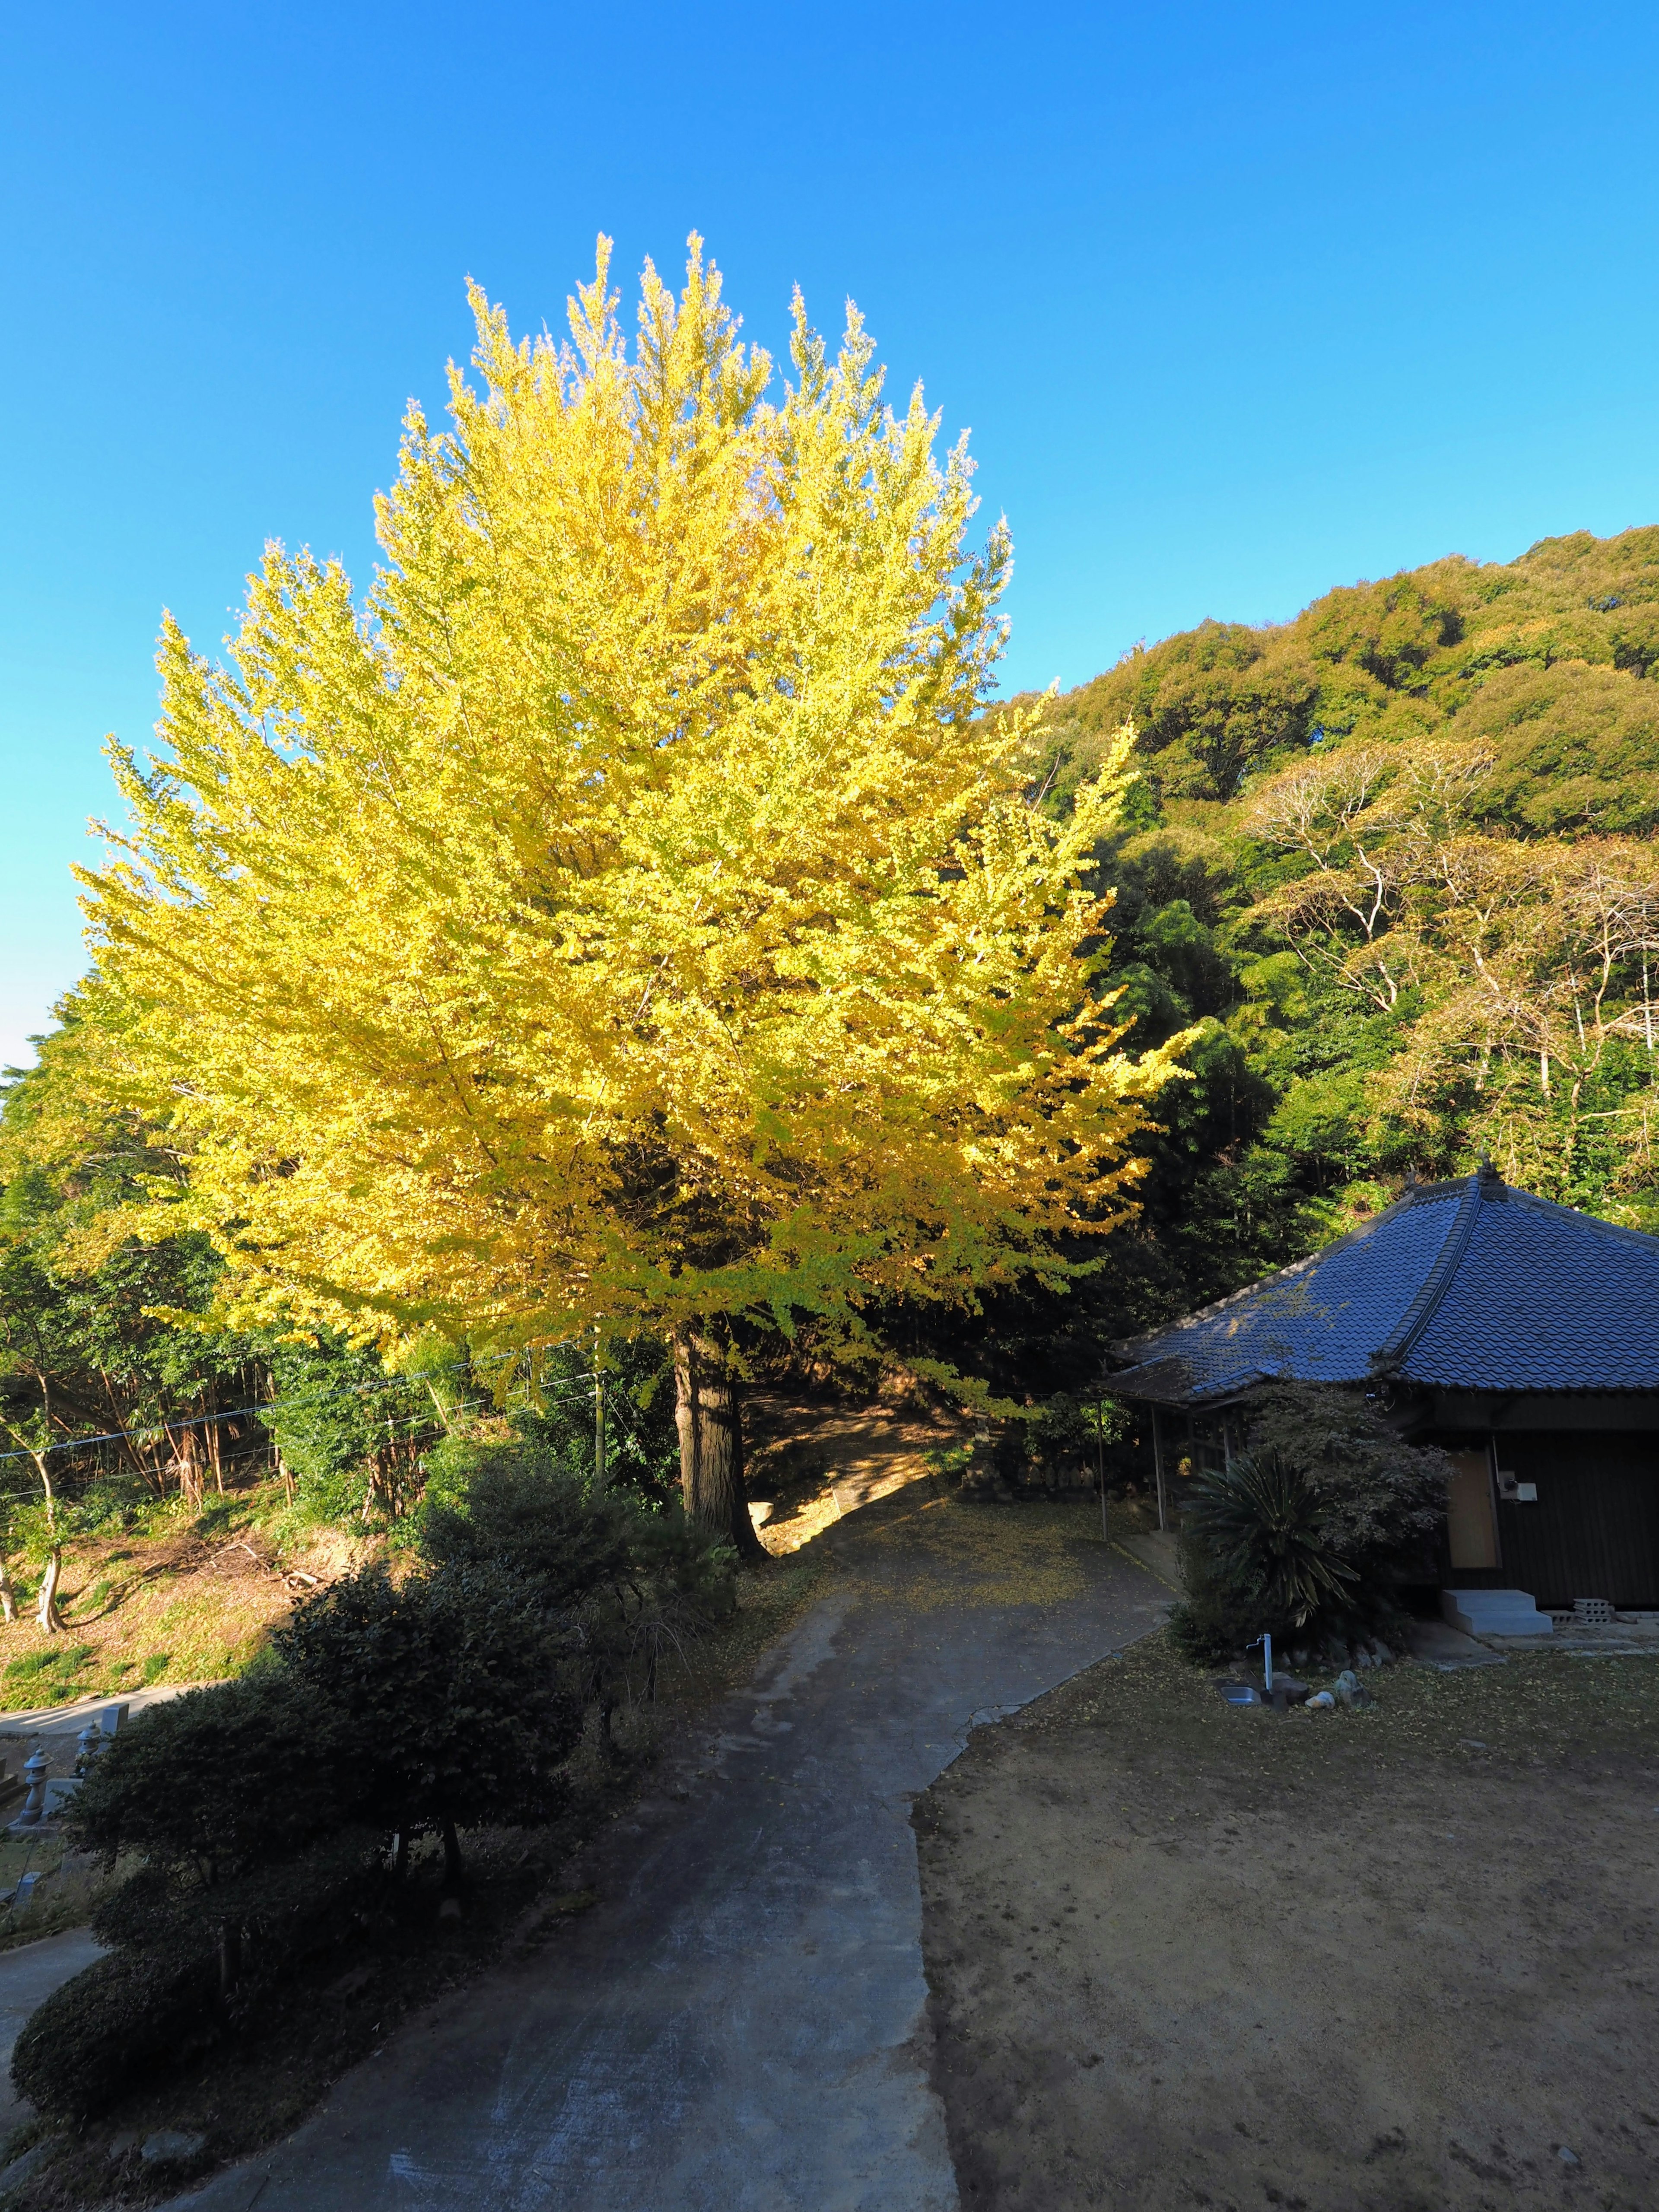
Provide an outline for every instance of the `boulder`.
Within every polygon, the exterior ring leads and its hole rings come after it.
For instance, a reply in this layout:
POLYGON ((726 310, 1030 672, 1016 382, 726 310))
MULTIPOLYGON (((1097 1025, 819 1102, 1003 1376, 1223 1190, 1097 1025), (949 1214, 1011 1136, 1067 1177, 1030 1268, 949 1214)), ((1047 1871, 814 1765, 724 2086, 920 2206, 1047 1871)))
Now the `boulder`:
POLYGON ((197 2156, 204 2148, 206 2139, 204 2134, 163 2129, 152 2133, 143 2141, 139 2153, 141 2160, 149 2164, 165 2165, 183 2163, 197 2156))

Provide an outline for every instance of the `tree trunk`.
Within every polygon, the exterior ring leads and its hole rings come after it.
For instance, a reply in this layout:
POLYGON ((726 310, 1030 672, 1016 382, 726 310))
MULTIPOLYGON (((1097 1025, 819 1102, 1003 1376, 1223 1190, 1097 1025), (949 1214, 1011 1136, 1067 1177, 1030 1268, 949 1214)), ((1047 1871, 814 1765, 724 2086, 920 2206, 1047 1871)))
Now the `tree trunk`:
POLYGON ((453 1895, 460 1891, 463 1877, 463 1863, 454 1820, 451 1815, 445 1814, 441 1823, 445 1855, 444 1893, 453 1895))
POLYGON ((50 1553, 39 1594, 38 1626, 44 1633, 63 1632, 64 1625, 58 1611, 56 1596, 62 1570, 62 1550, 55 1547, 50 1553))
POLYGON ((0 1611, 3 1615, 3 1621, 9 1625, 14 1623, 17 1618, 15 1594, 11 1582, 8 1563, 0 1559, 0 1611))
POLYGON ((240 1979, 241 1961, 240 1928, 228 1922, 221 1922, 217 1930, 217 1957, 221 2003, 229 1998, 240 1979))
POLYGON ((766 1556, 750 1519, 744 1483, 739 1385, 714 1344, 692 1331, 680 1331, 673 1340, 683 1501, 688 1516, 732 1542, 743 1559, 757 1559, 766 1556))

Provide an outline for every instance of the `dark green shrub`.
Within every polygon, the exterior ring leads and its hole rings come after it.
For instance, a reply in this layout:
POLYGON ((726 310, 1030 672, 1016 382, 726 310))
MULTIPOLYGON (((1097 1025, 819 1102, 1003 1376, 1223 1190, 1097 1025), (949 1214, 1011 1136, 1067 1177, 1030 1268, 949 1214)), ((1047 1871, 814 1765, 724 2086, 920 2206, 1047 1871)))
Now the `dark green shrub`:
POLYGON ((648 1688, 661 1651, 728 1615, 735 1604, 734 1558, 729 1545, 690 1521, 675 1504, 663 1510, 647 1510, 635 1497, 588 1492, 549 1453, 525 1444, 452 1447, 446 1468, 454 1486, 449 1498, 428 1502, 420 1518, 420 1542, 428 1557, 443 1564, 507 1571, 529 1579, 547 1605, 569 1609, 578 1625, 586 1662, 583 1695, 607 1711, 622 1670, 642 1654, 648 1688))
POLYGON ((215 1961, 227 1998, 234 1985, 269 1979, 291 1963, 348 1940, 373 1906, 386 1871, 385 1838, 381 1830, 353 1826, 328 1836, 290 1858, 205 1883, 188 1869, 144 1865, 101 1899, 92 1917, 93 1933, 113 1950, 162 1952, 178 1961, 215 1961))
POLYGON ((439 1565, 489 1565, 499 1562, 536 1583, 547 1605, 574 1608, 599 1590, 611 1589, 627 1577, 634 1556, 634 1524, 642 1516, 613 1493, 591 1495, 550 1451, 529 1444, 450 1445, 442 1455, 449 1497, 434 1498, 417 1516, 417 1542, 428 1559, 439 1565))
POLYGON ((100 1960, 59 1987, 29 2018, 14 2047, 10 2072, 17 2091, 46 2117, 79 2121, 100 2112, 150 2075, 175 2065, 215 2039, 219 2029, 216 2006, 217 1976, 211 1960, 198 1957, 180 1962, 158 1951, 122 1952, 100 1960))
POLYGON ((112 1953, 61 1988, 32 2015, 13 2052, 14 2083, 45 2115, 81 2119, 106 2109, 147 2079, 170 2070, 258 2013, 264 1995, 302 1962, 357 1939, 385 1879, 381 1836, 356 1828, 329 1837, 295 1857, 208 1884, 183 1867, 146 1866, 101 1901, 93 1918, 94 1931, 112 1953))
POLYGON ((1338 1551, 1320 1492, 1308 1474, 1271 1450, 1239 1456, 1227 1471, 1199 1474, 1193 1482, 1183 1520, 1188 1550, 1206 1555, 1213 1583, 1255 1602, 1260 1616, 1255 1633, 1304 1630, 1316 1616, 1348 1610, 1358 1576, 1338 1551))
POLYGON ((1206 1547, 1185 1530, 1179 1540, 1183 1593, 1170 1611, 1168 1626, 1172 1643, 1181 1654, 1199 1665, 1217 1665, 1227 1661, 1262 1632, 1261 1608, 1257 1596, 1248 1588, 1241 1588, 1219 1571, 1206 1547))
POLYGON ((500 1562, 456 1562, 397 1585, 378 1567, 344 1580, 303 1604, 272 1639, 272 1650, 286 1679, 340 1729, 357 1816, 404 1835, 434 1829, 444 1837, 451 1879, 459 1876, 459 1826, 491 1821, 530 1823, 550 1817, 564 1801, 562 1765, 580 1736, 582 1638, 569 1615, 550 1611, 535 1586, 500 1562))
POLYGON ((1198 1661, 1218 1661, 1264 1632, 1311 1643, 1394 1626, 1399 1581, 1420 1572, 1444 1510, 1448 1467, 1443 1453, 1402 1443, 1374 1406, 1356 1393, 1299 1385, 1271 1385, 1255 1395, 1245 1414, 1248 1449, 1227 1471, 1195 1477, 1184 1510, 1182 1542, 1185 1595, 1171 1613, 1170 1627, 1176 1646, 1198 1661))
POLYGON ((73 1846, 112 1859, 122 1851, 139 1851, 156 1869, 189 1868, 202 1881, 293 1853, 351 1819, 361 1791, 341 1718, 330 1703, 268 1666, 234 1681, 198 1690, 151 1708, 130 1723, 100 1753, 64 1812, 64 1826, 73 1846))

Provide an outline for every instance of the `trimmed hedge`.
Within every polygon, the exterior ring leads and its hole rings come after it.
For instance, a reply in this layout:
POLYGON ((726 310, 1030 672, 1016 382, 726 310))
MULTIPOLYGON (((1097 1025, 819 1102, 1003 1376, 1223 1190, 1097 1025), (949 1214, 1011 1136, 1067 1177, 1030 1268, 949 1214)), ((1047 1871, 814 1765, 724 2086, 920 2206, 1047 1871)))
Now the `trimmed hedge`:
POLYGON ((15 2087, 45 2116, 79 2122, 101 2112, 153 2075, 170 2069, 216 2040, 220 2027, 216 2010, 216 1974, 211 1960, 194 1959, 181 1966, 155 1952, 118 1952, 95 1963, 62 1985, 30 2016, 14 2048, 10 2069, 15 2087))
POLYGON ((381 1838, 376 1832, 356 1828, 325 1841, 295 1859, 208 1886, 181 1888, 160 1869, 143 1868, 102 1902, 93 1917, 94 1933, 114 1948, 112 1954, 65 1984, 32 2015, 13 2053, 15 2086, 45 2114, 78 2121, 101 2112, 154 2073, 169 2070, 256 2014, 263 1995, 306 1960, 360 1938, 384 1882, 381 1838))

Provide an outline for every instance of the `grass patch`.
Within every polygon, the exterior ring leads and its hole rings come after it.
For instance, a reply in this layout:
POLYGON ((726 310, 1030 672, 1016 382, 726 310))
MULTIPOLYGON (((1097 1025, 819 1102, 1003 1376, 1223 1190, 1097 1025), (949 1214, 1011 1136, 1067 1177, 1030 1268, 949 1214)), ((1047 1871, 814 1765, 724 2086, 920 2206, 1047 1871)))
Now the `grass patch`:
POLYGON ((70 1636, 46 1638, 30 1616, 0 1628, 0 1711, 136 1686, 213 1680, 242 1671, 293 1604, 295 1588, 312 1588, 357 1561, 365 1547, 356 1534, 296 1522, 279 1481, 212 1499, 195 1516, 177 1499, 137 1502, 108 1531, 65 1544, 59 1607, 70 1626, 70 1636), (286 1571, 296 1565, 313 1580, 290 1579, 286 1571))
POLYGON ((86 1660, 94 1656, 94 1647, 88 1644, 70 1646, 49 1646, 37 1652, 27 1653, 8 1662, 3 1671, 6 1680, 29 1681, 48 1674, 69 1674, 78 1671, 86 1660))

